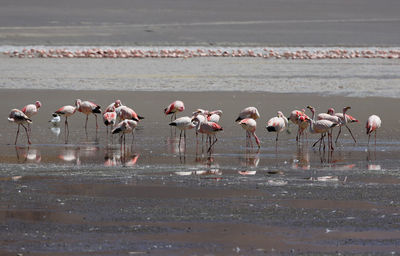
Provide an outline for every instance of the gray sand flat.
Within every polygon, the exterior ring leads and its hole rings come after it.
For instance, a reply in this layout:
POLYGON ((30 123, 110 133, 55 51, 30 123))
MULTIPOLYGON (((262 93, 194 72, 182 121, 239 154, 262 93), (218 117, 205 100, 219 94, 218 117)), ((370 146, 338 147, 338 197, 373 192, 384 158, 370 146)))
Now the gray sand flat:
POLYGON ((122 91, 251 91, 286 93, 317 93, 323 95, 337 95, 361 97, 376 96, 400 98, 400 89, 399 60, 365 59, 337 60, 271 60, 251 58, 212 58, 178 59, 80 59, 23 59, 3 57, 0 60, 0 88, 33 89, 103 90, 122 91))
POLYGON ((134 1, 121 0, 111 1, 72 0, 67 2, 61 1, 27 0, 17 1, 7 0, 1 2, 0 15, 0 44, 23 45, 173 45, 247 45, 294 46, 339 45, 364 46, 368 45, 393 46, 398 45, 400 40, 400 21, 398 13, 400 2, 395 0, 358 0, 352 1, 342 0, 332 1, 326 0, 320 1, 306 0, 296 1, 250 0, 245 2, 224 0, 212 1, 174 1, 170 0, 134 1))

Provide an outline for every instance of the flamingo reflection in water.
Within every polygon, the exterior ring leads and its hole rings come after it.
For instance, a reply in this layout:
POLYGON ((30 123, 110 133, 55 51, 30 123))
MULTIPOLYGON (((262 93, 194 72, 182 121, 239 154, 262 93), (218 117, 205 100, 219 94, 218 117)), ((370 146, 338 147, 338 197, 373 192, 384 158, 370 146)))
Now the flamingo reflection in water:
POLYGON ((306 144, 305 146, 301 146, 297 148, 297 151, 293 158, 292 169, 309 170, 310 170, 310 158, 308 148, 306 144))
POLYGON ((127 149, 123 150, 117 149, 119 148, 115 148, 107 147, 105 153, 104 160, 104 166, 110 167, 121 166, 132 166, 136 165, 137 161, 138 161, 139 155, 138 153, 132 153, 128 150, 127 149))
POLYGON ((65 147, 65 148, 61 150, 60 155, 59 153, 58 158, 65 162, 70 163, 75 163, 76 165, 80 165, 81 163, 79 155, 79 150, 81 149, 74 147, 65 147))
POLYGON ((17 159, 20 163, 20 161, 25 162, 36 163, 40 163, 41 161, 41 153, 39 149, 27 147, 21 147, 15 146, 17 157, 17 159))
POLYGON ((254 175, 256 174, 256 170, 253 170, 257 167, 258 167, 260 159, 259 154, 259 150, 258 150, 255 152, 254 153, 249 150, 246 149, 245 153, 244 158, 240 158, 240 162, 241 166, 245 167, 247 169, 243 170, 237 172, 241 175, 254 175))
POLYGON ((192 171, 181 171, 173 172, 177 175, 182 176, 195 175, 199 175, 205 178, 206 179, 211 179, 220 180, 221 178, 222 172, 219 168, 219 164, 215 162, 215 158, 211 156, 201 157, 196 156, 195 160, 196 164, 192 171))

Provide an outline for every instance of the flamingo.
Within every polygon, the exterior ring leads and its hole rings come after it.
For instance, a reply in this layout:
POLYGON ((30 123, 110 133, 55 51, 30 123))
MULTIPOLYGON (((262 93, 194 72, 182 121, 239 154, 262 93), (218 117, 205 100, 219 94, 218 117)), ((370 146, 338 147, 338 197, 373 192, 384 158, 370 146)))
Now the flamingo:
POLYGON ((341 128, 343 125, 347 128, 355 143, 356 143, 356 140, 352 133, 350 129, 347 125, 349 123, 358 122, 358 120, 350 115, 341 113, 335 113, 335 111, 332 107, 328 110, 328 114, 334 115, 339 117, 341 121, 341 123, 339 126, 339 131, 335 141, 336 144, 341 133, 341 128), (345 117, 347 118, 344 118, 345 117))
POLYGON ((238 122, 246 118, 251 118, 255 120, 259 118, 260 116, 260 115, 256 107, 247 107, 240 112, 238 118, 234 121, 238 122))
POLYGON ((181 101, 177 100, 177 101, 172 102, 168 107, 164 109, 164 111, 165 115, 169 115, 172 114, 171 119, 171 123, 174 117, 175 120, 176 118, 176 113, 184 111, 185 107, 184 108, 184 103, 181 101))
POLYGON ((96 129, 98 129, 97 116, 96 114, 100 114, 101 112, 101 107, 98 105, 92 102, 88 101, 82 101, 79 99, 78 98, 75 102, 75 105, 78 111, 86 115, 85 130, 86 132, 87 130, 88 115, 93 114, 95 115, 96 123, 96 129))
POLYGON ((24 124, 28 124, 32 123, 32 120, 20 110, 16 109, 12 109, 9 115, 8 120, 17 124, 18 124, 18 128, 15 140, 15 145, 16 145, 19 133, 20 125, 22 125, 26 132, 28 143, 29 144, 31 144, 29 133, 27 127, 26 128, 24 124))
MULTIPOLYGON (((310 124, 310 133, 319 133, 321 134, 320 145, 319 150, 321 147, 321 143, 324 142, 324 151, 325 149, 325 144, 324 140, 325 134, 329 132, 332 128, 338 125, 338 124, 328 120, 321 120, 315 121, 315 109, 311 106, 307 106, 307 107, 312 113, 312 119, 308 118, 306 119, 310 124)), ((333 146, 328 134, 328 145, 329 143, 331 149, 333 150, 333 146)))
POLYGON ((308 126, 308 122, 306 121, 305 120, 309 117, 304 113, 305 111, 303 108, 300 112, 300 110, 293 110, 290 114, 288 120, 297 125, 298 125, 298 129, 296 137, 296 141, 298 142, 303 133, 308 126), (303 116, 305 118, 299 118, 303 116))
POLYGON ((192 118, 188 117, 189 116, 185 116, 176 119, 168 125, 172 126, 176 126, 176 127, 181 130, 179 139, 179 143, 178 147, 180 150, 180 148, 182 133, 184 134, 184 139, 186 142, 186 130, 191 129, 196 127, 194 123, 192 122, 192 118))
POLYGON ((279 133, 280 133, 286 129, 288 125, 288 119, 283 115, 284 114, 280 111, 277 112, 277 117, 274 117, 268 120, 266 128, 268 131, 269 132, 277 132, 276 139, 276 143, 278 140, 279 133))
POLYGON ((209 152, 211 151, 212 147, 218 140, 216 136, 216 133, 223 130, 223 128, 218 124, 214 122, 210 122, 205 120, 205 118, 201 118, 201 115, 200 115, 191 120, 194 121, 196 124, 196 131, 203 134, 207 134, 210 144, 208 151, 209 152), (214 140, 211 144, 211 136, 213 136, 214 140))
POLYGON ((122 107, 122 104, 120 100, 116 100, 116 101, 112 103, 106 108, 104 112, 114 112, 116 108, 120 107, 121 105, 122 107))
POLYGON ((67 140, 69 135, 68 118, 68 117, 74 115, 76 111, 76 107, 69 105, 59 108, 55 113, 54 111, 54 114, 62 116, 65 116, 64 128, 65 132, 65 140, 67 140))
POLYGON ((30 118, 37 113, 39 109, 42 105, 40 101, 36 101, 35 104, 29 104, 25 106, 22 110, 23 113, 29 118, 30 118))
POLYGON ((370 137, 373 131, 374 133, 375 131, 375 146, 376 144, 376 137, 377 129, 381 127, 381 120, 379 116, 375 115, 371 115, 368 119, 366 125, 366 133, 368 136, 368 144, 369 146, 370 137))
POLYGON ((134 121, 138 122, 143 119, 145 118, 141 116, 140 116, 132 109, 126 106, 121 106, 117 108, 116 107, 115 111, 119 120, 122 121, 128 119, 134 120, 134 121))
POLYGON ((216 111, 212 111, 208 113, 207 117, 207 121, 218 123, 223 112, 221 111, 223 110, 214 110, 216 111))
POLYGON ((110 124, 113 129, 113 127, 116 123, 116 119, 117 115, 116 112, 106 112, 104 113, 103 114, 103 121, 107 128, 107 135, 108 133, 108 127, 110 124))
MULTIPOLYGON (((117 124, 117 126, 112 130, 112 134, 122 133, 121 134, 121 138, 120 136, 121 142, 122 145, 122 138, 125 146, 125 134, 130 133, 132 133, 132 137, 134 129, 137 127, 137 121, 131 120, 124 120, 117 124)), ((132 143, 133 143, 134 138, 133 136, 132 143)))
MULTIPOLYGON (((42 105, 40 101, 36 101, 35 104, 29 104, 23 107, 22 112, 29 118, 30 118, 34 115, 36 115, 39 109, 42 105)), ((30 125, 28 122, 28 128, 29 132, 31 130, 30 125)))
POLYGON ((247 141, 251 141, 250 142, 252 146, 251 139, 251 135, 254 137, 256 142, 258 146, 259 149, 260 147, 260 141, 256 134, 255 133, 257 124, 255 120, 251 118, 246 118, 242 120, 238 123, 240 124, 242 128, 246 130, 246 147, 247 145, 247 141))

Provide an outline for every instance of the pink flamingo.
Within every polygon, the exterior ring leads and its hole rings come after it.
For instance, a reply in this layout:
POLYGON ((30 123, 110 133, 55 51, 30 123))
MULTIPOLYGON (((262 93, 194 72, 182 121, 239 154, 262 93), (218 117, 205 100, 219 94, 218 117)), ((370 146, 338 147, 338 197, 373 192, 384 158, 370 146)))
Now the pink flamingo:
POLYGON ((122 140, 123 138, 123 143, 125 146, 125 134, 130 133, 132 133, 133 139, 132 137, 132 142, 133 144, 134 137, 133 132, 134 130, 137 126, 137 121, 131 120, 124 120, 117 124, 117 126, 112 130, 112 134, 122 133, 120 138, 121 142, 122 145, 122 140))
POLYGON ((113 127, 116 123, 116 119, 117 115, 116 112, 107 112, 103 113, 103 121, 106 126, 107 130, 107 135, 108 133, 108 127, 110 124, 112 129, 113 127))
POLYGON ((86 115, 85 129, 87 132, 87 127, 88 117, 90 114, 94 114, 95 115, 96 123, 96 129, 98 129, 97 116, 96 114, 101 114, 101 107, 98 105, 92 102, 88 101, 82 101, 79 99, 78 98, 75 102, 75 105, 78 111, 86 115))
POLYGON ((186 130, 191 129, 196 127, 194 123, 192 122, 192 118, 188 117, 189 116, 185 116, 176 119, 169 124, 170 126, 174 126, 181 130, 179 139, 179 143, 178 147, 180 150, 180 148, 182 133, 184 134, 184 139, 186 143, 186 130))
POLYGON ((216 133, 223 130, 223 128, 218 124, 214 122, 209 122, 199 116, 198 116, 193 119, 193 120, 196 124, 196 131, 203 134, 207 134, 209 141, 210 145, 208 151, 209 152, 210 152, 213 146, 218 140, 216 136, 216 133), (212 143, 211 140, 211 136, 213 136, 214 141, 212 143))
POLYGON ((303 108, 300 112, 300 110, 293 110, 289 116, 288 120, 297 125, 298 125, 298 129, 296 137, 296 141, 298 142, 306 129, 308 127, 308 123, 309 122, 305 121, 308 117, 305 113, 305 111, 303 108), (300 117, 304 117, 305 118, 300 118, 300 117))
POLYGON ((347 124, 349 123, 358 122, 358 120, 350 115, 349 115, 345 113, 335 113, 335 111, 333 108, 329 108, 331 109, 328 109, 328 114, 333 115, 334 115, 340 118, 339 129, 339 131, 335 141, 336 144, 341 133, 341 128, 343 125, 347 128, 355 143, 356 143, 356 140, 347 124), (344 118, 345 117, 347 118, 344 118))
POLYGON ((169 115, 172 114, 171 119, 171 123, 173 119, 176 119, 176 114, 177 112, 181 112, 185 110, 184 103, 181 101, 177 100, 177 101, 172 102, 168 107, 164 109, 164 111, 165 115, 169 115))
POLYGON ((256 107, 247 107, 240 112, 238 118, 234 121, 238 122, 246 118, 251 118, 255 120, 259 118, 260 116, 260 115, 256 107))
MULTIPOLYGON (((307 106, 307 107, 312 113, 312 119, 307 118, 307 120, 310 124, 310 133, 314 134, 317 133, 321 134, 320 144, 319 149, 321 149, 321 145, 323 141, 324 144, 324 151, 325 149, 325 143, 324 138, 327 133, 334 127, 338 125, 338 124, 328 120, 321 120, 315 121, 315 109, 311 106, 307 106)), ((333 150, 332 140, 328 133, 328 143, 331 149, 333 150)), ((315 142, 313 146, 315 146, 315 142)))
POLYGON ((277 117, 274 117, 268 120, 266 128, 268 131, 269 132, 275 132, 277 133, 276 138, 276 143, 278 140, 279 133, 280 133, 286 129, 288 125, 288 119, 283 115, 284 114, 280 111, 277 112, 277 117))
POLYGON ((77 110, 76 107, 69 105, 67 105, 60 108, 56 111, 55 110, 55 114, 66 117, 65 118, 65 126, 64 124, 65 130, 65 138, 67 141, 69 134, 68 117, 73 115, 76 111, 77 110))
POLYGON ((260 147, 260 141, 256 134, 255 133, 257 124, 255 120, 251 118, 246 118, 242 120, 238 123, 240 124, 242 128, 246 130, 246 145, 247 147, 248 143, 249 140, 252 147, 251 139, 251 135, 254 137, 256 142, 258 146, 259 149, 260 147))
MULTIPOLYGON (((42 105, 40 101, 36 101, 35 104, 29 104, 23 107, 22 112, 29 118, 30 118, 34 115, 36 115, 39 109, 42 105)), ((30 132, 30 125, 28 122, 28 129, 30 132)))
POLYGON ((121 105, 122 107, 122 104, 120 100, 116 100, 116 101, 112 103, 106 108, 104 112, 114 112, 116 108, 120 107, 121 105))
POLYGON ((374 133, 375 131, 375 146, 376 144, 376 137, 377 129, 381 127, 381 120, 379 116, 375 115, 371 115, 368 119, 366 125, 366 133, 368 136, 368 146, 370 141, 370 137, 373 131, 374 133))
POLYGON ((28 143, 29 144, 31 144, 29 133, 27 127, 26 128, 24 124, 28 124, 32 123, 32 120, 20 110, 16 109, 12 109, 9 115, 8 120, 17 124, 18 124, 18 128, 15 140, 15 145, 17 142, 17 141, 19 133, 20 125, 22 125, 26 132, 28 143))
POLYGON ((118 119, 122 121, 125 120, 129 119, 133 120, 137 122, 145 118, 141 116, 140 116, 132 109, 126 106, 121 106, 117 108, 116 107, 115 111, 117 114, 118 119))
POLYGON ((30 118, 37 113, 39 109, 42 105, 40 101, 36 101, 35 104, 29 104, 25 106, 22 110, 23 113, 30 118))
POLYGON ((207 117, 207 121, 218 123, 221 117, 223 112, 221 111, 223 110, 214 110, 216 111, 212 111, 208 113, 207 117))

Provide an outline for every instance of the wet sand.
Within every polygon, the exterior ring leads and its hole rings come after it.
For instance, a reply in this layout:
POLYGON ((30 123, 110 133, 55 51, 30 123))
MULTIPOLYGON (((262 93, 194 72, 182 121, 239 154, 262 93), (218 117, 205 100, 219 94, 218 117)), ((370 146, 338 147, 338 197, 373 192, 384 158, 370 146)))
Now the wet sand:
POLYGON ((0 116, 7 116, 9 109, 39 99, 44 103, 32 126, 32 145, 28 147, 22 132, 18 145, 14 147, 15 125, 5 122, 0 123, 1 174, 0 178, 1 206, 0 210, 1 240, 1 253, 7 255, 19 253, 33 255, 131 255, 136 254, 169 255, 249 255, 307 253, 323 254, 350 253, 373 253, 384 254, 397 251, 400 239, 398 217, 400 213, 399 200, 399 131, 396 116, 398 100, 378 97, 358 98, 309 94, 277 94, 262 92, 165 92, 42 90, 23 90, 1 89, 0 100, 0 116), (281 134, 278 148, 275 147, 275 134, 268 134, 264 127, 266 120, 275 115, 278 109, 288 114, 292 109, 303 108, 311 103, 321 112, 332 106, 338 109, 346 105, 351 105, 350 113, 361 121, 350 126, 358 141, 355 145, 346 130, 332 154, 311 150, 311 144, 317 136, 309 135, 309 141, 297 146, 294 138, 296 129, 293 125, 290 133, 281 134), (103 125, 96 135, 93 116, 89 120, 89 135, 84 134, 84 116, 78 113, 70 119, 70 138, 67 145, 63 141, 63 125, 58 136, 50 131, 48 120, 52 112, 61 105, 72 104, 77 97, 92 100, 105 107, 116 97, 145 117, 136 132, 134 144, 122 149, 116 139, 108 139, 103 125), (178 139, 168 125, 170 118, 163 115, 162 110, 168 103, 178 98, 186 102, 185 116, 199 107, 224 110, 221 124, 224 128, 211 156, 197 147, 193 132, 189 132, 186 144, 178 148, 178 139), (233 122, 238 112, 250 102, 261 111, 257 132, 263 145, 260 150, 245 148, 245 132, 233 122), (364 127, 365 119, 372 113, 380 115, 384 123, 378 134, 377 145, 368 147, 364 127))

